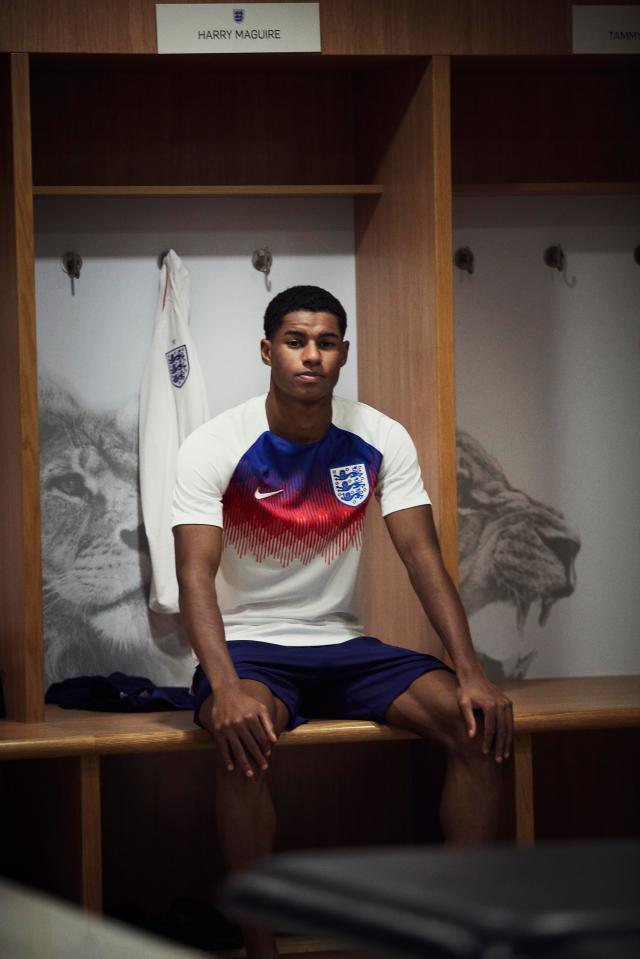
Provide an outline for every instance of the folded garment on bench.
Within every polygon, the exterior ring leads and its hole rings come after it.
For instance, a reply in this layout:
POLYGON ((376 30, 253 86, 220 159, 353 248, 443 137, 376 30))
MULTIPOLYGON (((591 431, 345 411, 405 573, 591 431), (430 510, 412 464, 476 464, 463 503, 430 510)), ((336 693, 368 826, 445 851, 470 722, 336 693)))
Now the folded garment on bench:
POLYGON ((45 701, 49 704, 55 704, 64 708, 114 712, 144 712, 168 710, 189 710, 194 708, 194 698, 188 687, 159 687, 145 677, 129 676, 118 671, 106 676, 86 676, 74 677, 51 685, 47 691, 45 701))

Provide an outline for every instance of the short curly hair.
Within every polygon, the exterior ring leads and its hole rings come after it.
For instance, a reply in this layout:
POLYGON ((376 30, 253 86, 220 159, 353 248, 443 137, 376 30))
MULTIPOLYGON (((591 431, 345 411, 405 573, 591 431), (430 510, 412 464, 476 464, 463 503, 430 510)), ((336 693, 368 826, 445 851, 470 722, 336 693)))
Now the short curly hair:
POLYGON ((337 298, 327 291, 317 286, 305 285, 299 285, 287 289, 276 295, 267 306, 264 317, 264 330, 266 339, 271 340, 282 324, 283 317, 289 313, 298 311, 321 312, 328 312, 336 317, 342 338, 346 334, 347 316, 343 306, 337 298))

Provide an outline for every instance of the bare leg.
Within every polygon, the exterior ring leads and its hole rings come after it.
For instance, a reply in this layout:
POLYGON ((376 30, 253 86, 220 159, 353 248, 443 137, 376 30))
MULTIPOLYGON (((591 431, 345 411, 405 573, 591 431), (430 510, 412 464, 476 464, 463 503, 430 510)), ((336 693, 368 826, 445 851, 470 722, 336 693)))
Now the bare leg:
MULTIPOLYGON (((226 865, 230 871, 239 870, 269 855, 272 851, 275 834, 275 812, 268 784, 268 773, 254 767, 254 775, 248 778, 237 765, 232 773, 218 766, 216 780, 216 812, 219 836, 226 865)), ((264 684, 251 680, 242 680, 241 683, 248 693, 266 704, 278 735, 286 726, 289 716, 286 706, 274 696, 264 684)), ((248 959, 269 959, 277 955, 274 938, 271 933, 257 927, 241 927, 248 959)), ((201 710, 201 719, 206 724, 206 717, 210 716, 212 701, 206 700, 201 710)))
POLYGON ((413 682, 410 687, 393 702, 386 712, 386 718, 392 724, 412 730, 443 745, 447 752, 447 767, 440 808, 440 819, 445 841, 452 844, 472 844, 490 842, 496 838, 504 780, 503 764, 498 764, 491 753, 485 756, 482 751, 482 724, 479 718, 479 729, 474 739, 469 739, 465 723, 456 698, 457 682, 451 674, 442 669, 424 674, 413 682))

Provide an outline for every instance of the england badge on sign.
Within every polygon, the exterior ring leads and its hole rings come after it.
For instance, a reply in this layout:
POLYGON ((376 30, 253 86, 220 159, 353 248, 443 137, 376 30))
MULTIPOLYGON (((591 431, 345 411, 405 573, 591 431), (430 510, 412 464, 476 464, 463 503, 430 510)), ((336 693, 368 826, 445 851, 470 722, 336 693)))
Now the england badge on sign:
POLYGON ((345 505, 357 507, 368 498, 370 491, 370 486, 366 468, 364 462, 330 469, 330 473, 334 492, 338 500, 345 505))
POLYGON ((186 345, 182 345, 167 352, 166 356, 171 382, 176 388, 181 388, 187 380, 189 375, 190 369, 188 354, 186 345))
POLYGON ((233 18, 235 23, 243 23, 245 18, 245 10, 241 8, 233 8, 233 18))

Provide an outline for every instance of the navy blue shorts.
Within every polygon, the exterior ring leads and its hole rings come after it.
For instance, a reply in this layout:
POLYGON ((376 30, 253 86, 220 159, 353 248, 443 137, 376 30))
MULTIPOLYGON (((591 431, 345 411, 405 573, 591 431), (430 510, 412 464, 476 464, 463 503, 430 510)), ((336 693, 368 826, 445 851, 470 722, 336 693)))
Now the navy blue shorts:
MULTIPOLYGON (((256 680, 264 684, 287 706, 289 713, 288 729, 293 729, 312 718, 335 719, 368 719, 384 724, 386 711, 393 701, 419 676, 434 669, 452 670, 436 657, 384 643, 374 637, 362 636, 341 643, 318 646, 287 646, 256 641, 232 640, 227 647, 239 678, 256 680)), ((194 720, 200 727, 199 709, 211 692, 210 683, 199 664, 192 685, 195 698, 194 720)))

